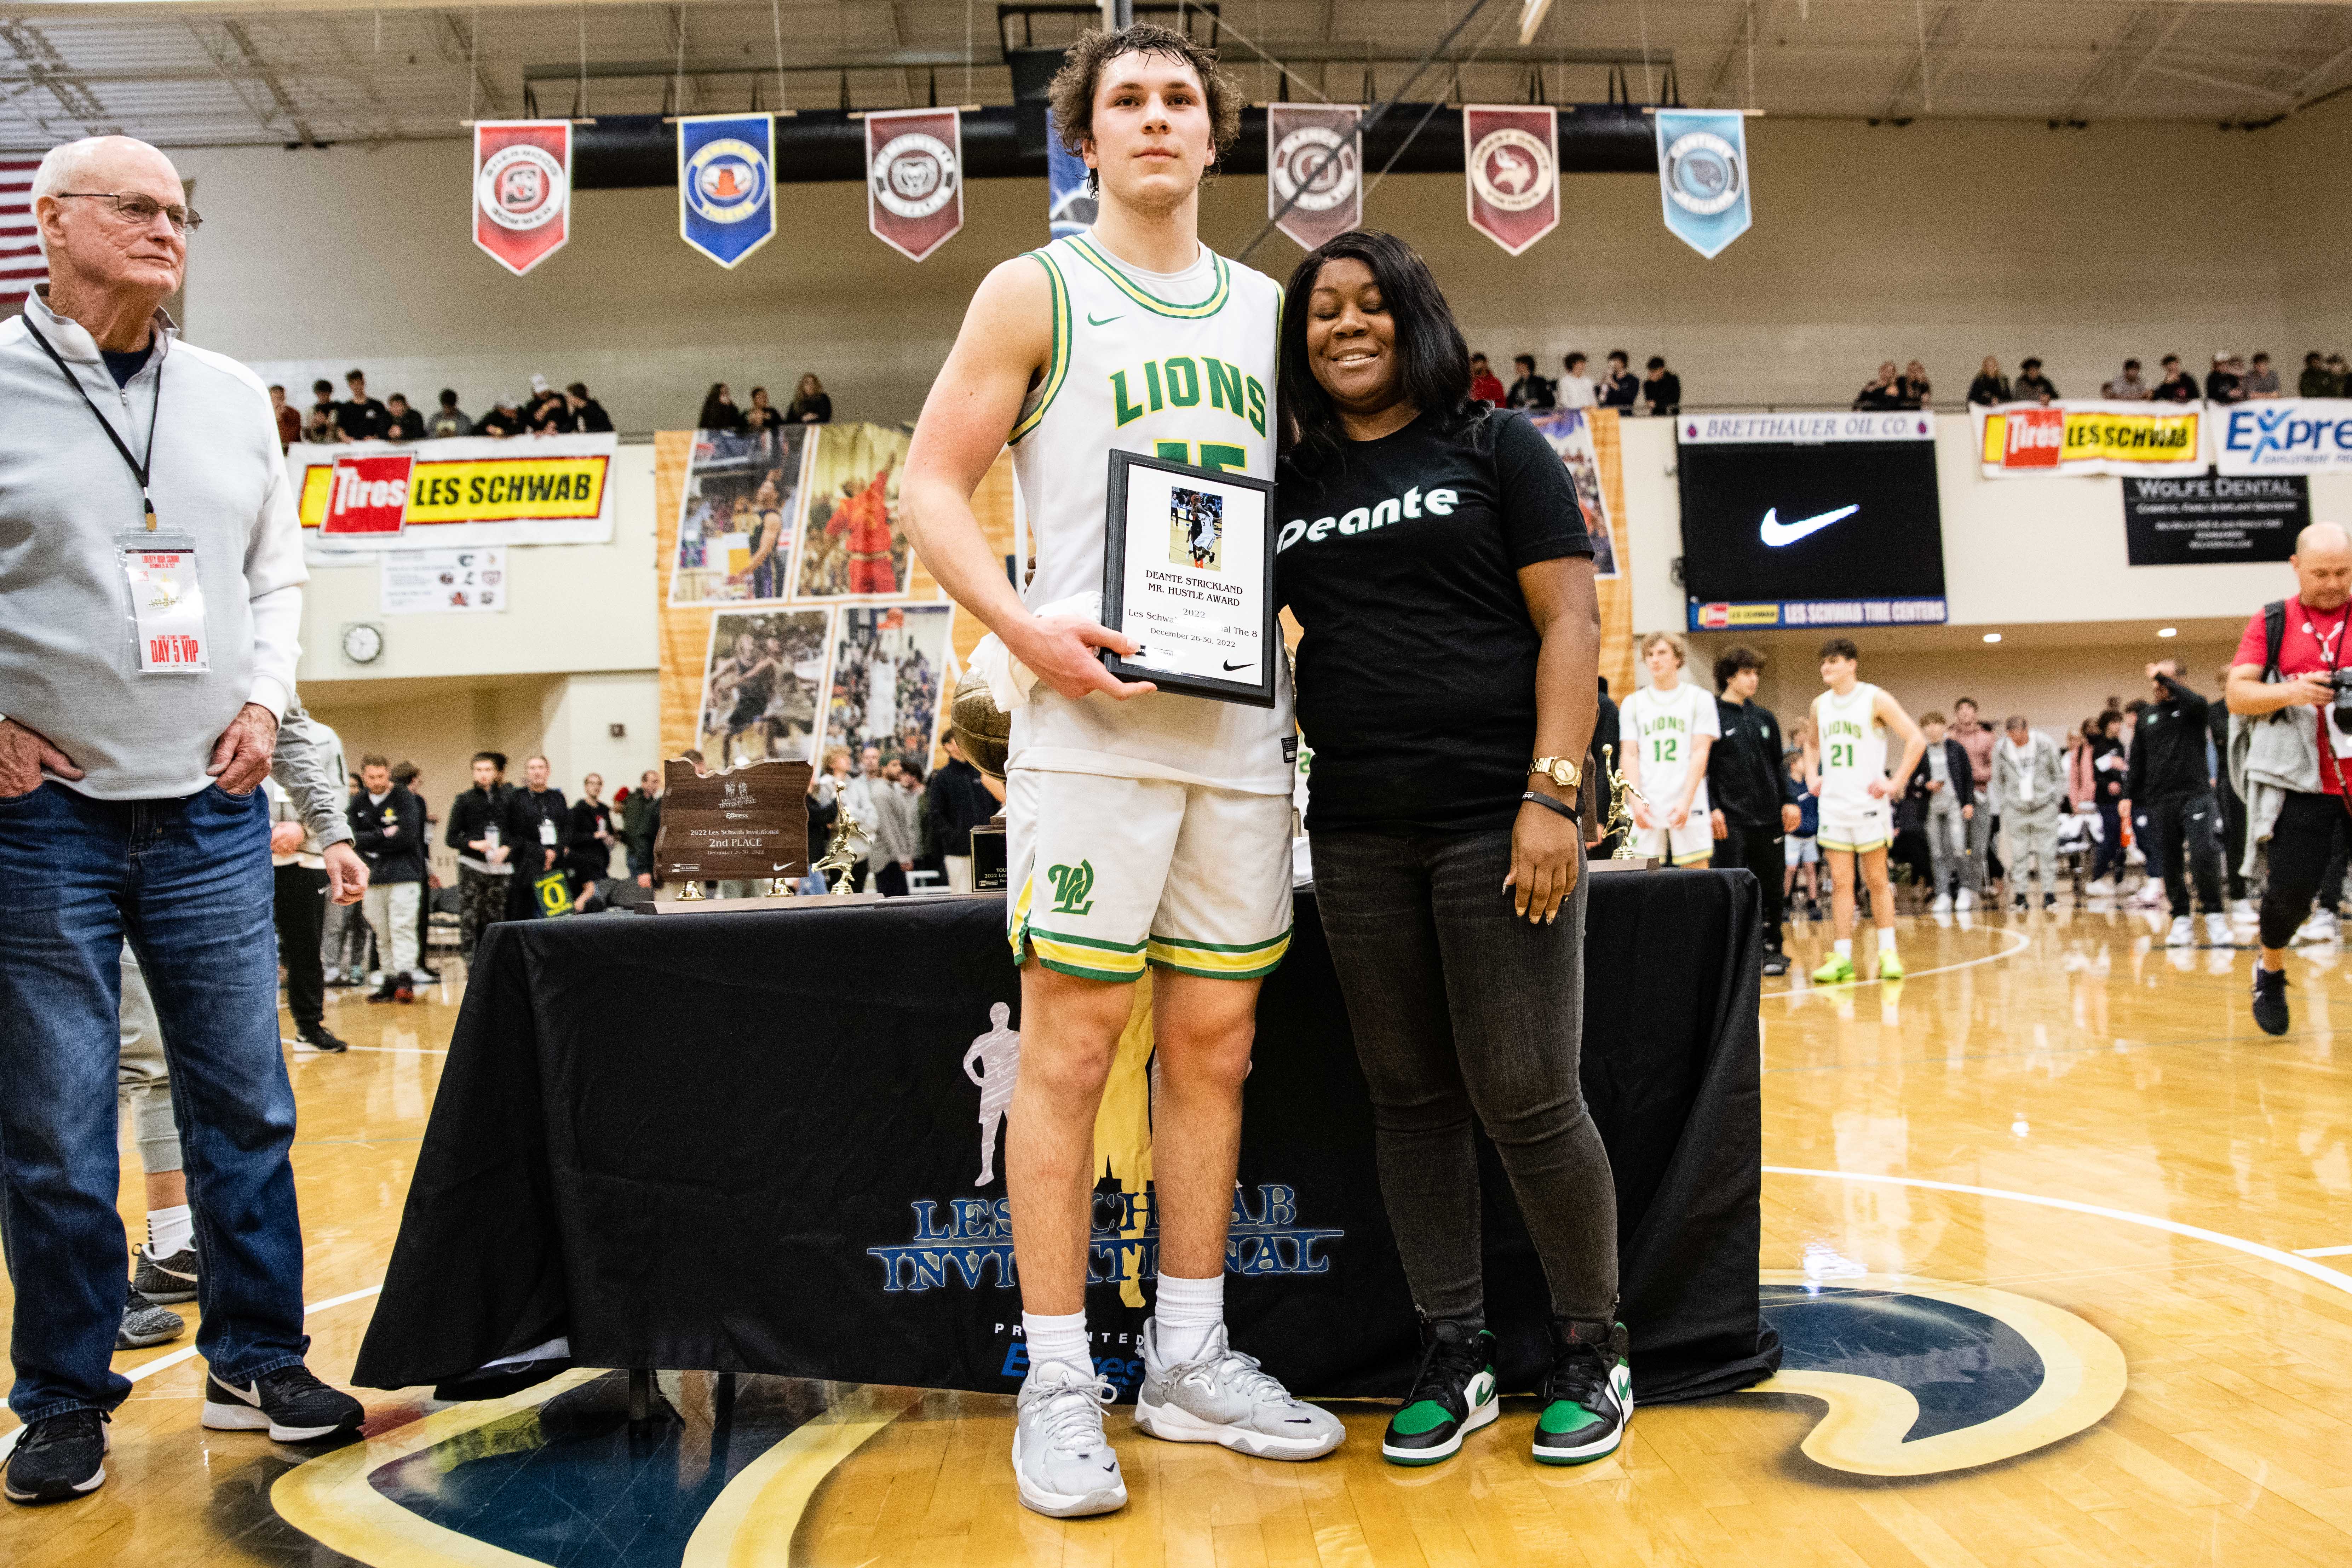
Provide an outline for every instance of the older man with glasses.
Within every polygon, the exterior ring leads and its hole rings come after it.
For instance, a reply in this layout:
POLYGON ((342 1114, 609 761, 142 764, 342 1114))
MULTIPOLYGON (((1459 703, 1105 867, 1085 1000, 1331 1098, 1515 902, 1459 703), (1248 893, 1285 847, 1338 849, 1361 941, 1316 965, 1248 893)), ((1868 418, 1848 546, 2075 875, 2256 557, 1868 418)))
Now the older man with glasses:
POLYGON ((26 1427, 5 1467, 5 1495, 23 1504, 87 1496, 103 1483, 107 1415, 131 1390, 110 1364, 124 1290, 115 1105, 121 951, 128 940, 149 983, 166 1046, 194 1213, 206 1425, 299 1443, 355 1433, 362 1407, 307 1372, 300 1230, 289 1154, 296 1113, 278 1032, 269 806, 259 788, 293 692, 304 569, 297 514, 265 386, 246 366, 183 342, 159 304, 179 287, 196 216, 164 154, 131 138, 102 136, 52 150, 35 176, 32 206, 51 281, 0 337, 0 1205, 15 1299, 10 1405, 26 1427))

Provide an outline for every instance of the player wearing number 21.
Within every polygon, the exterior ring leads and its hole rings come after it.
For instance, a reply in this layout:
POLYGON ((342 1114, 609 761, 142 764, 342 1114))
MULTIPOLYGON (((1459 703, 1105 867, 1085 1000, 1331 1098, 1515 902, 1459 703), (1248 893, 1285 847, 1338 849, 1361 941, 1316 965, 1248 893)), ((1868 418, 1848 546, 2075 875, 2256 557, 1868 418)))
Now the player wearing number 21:
POLYGON ((1819 844, 1833 876, 1834 950, 1811 978, 1818 984, 1843 984, 1856 979, 1852 941, 1855 923, 1854 876, 1857 864, 1869 882, 1878 941, 1878 975, 1895 981, 1905 973, 1895 945, 1895 905, 1887 870, 1887 850, 1892 839, 1892 805, 1925 753, 1926 738, 1891 693, 1858 679, 1858 650, 1851 638, 1832 637, 1821 647, 1821 674, 1828 689, 1813 701, 1804 758, 1808 785, 1820 800, 1819 844), (1889 776, 1885 734, 1891 730, 1904 742, 1900 761, 1889 776))

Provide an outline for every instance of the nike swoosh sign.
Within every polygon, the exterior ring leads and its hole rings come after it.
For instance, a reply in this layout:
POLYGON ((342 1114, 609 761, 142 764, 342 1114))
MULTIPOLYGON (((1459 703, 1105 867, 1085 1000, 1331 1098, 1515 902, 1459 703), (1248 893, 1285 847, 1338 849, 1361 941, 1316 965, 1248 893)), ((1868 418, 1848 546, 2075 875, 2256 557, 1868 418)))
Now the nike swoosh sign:
POLYGON ((1089 312, 1087 317, 1089 325, 1098 326, 1121 319, 1118 314, 1104 318, 1097 319, 1089 312))
POLYGON ((1777 508, 1768 509, 1759 527, 1759 537, 1766 546, 1778 547, 1788 545, 1822 530, 1858 511, 1861 507, 1857 503, 1784 524, 1777 520, 1777 508))
POLYGON ((1238 663, 1228 661, 1223 662, 1223 668, 1227 671, 1234 671, 1254 668, 1256 660, 1250 660, 1238 663))

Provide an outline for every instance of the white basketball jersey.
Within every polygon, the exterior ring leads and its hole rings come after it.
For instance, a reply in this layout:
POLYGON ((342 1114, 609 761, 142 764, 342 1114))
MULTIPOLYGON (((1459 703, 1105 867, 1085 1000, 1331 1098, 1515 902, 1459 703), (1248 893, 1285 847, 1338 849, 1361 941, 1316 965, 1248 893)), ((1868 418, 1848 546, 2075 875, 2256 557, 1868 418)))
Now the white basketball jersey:
MULTIPOLYGON (((1034 547, 1036 568, 1024 596, 1032 608, 1103 588, 1108 456, 1114 448, 1271 479, 1274 469, 1275 383, 1281 290, 1273 279, 1201 247, 1199 262, 1180 275, 1145 273, 1115 260, 1087 234, 1059 239, 1030 256, 1045 268, 1053 294, 1053 355, 1011 435, 1018 506, 1034 547)), ((1293 786, 1294 703, 1287 666, 1276 666, 1276 705, 1271 710, 1158 691, 1122 701, 1097 692, 1074 702, 1040 683, 1013 717, 1009 767, 1170 779, 1255 793, 1287 795, 1293 786)))
POLYGON ((1886 731, 1874 711, 1878 688, 1858 681, 1853 691, 1842 698, 1832 691, 1824 691, 1812 704, 1822 789, 1819 798, 1823 812, 1867 810, 1885 803, 1867 793, 1869 782, 1886 778, 1886 731))
MULTIPOLYGON (((1638 785, 1644 798, 1661 814, 1673 809, 1688 784, 1695 741, 1698 736, 1719 737, 1720 728, 1714 697, 1685 679, 1668 692, 1653 687, 1639 688, 1630 694, 1620 710, 1620 733, 1637 748, 1638 785)), ((1711 810, 1704 780, 1692 799, 1691 815, 1697 818, 1711 810)))

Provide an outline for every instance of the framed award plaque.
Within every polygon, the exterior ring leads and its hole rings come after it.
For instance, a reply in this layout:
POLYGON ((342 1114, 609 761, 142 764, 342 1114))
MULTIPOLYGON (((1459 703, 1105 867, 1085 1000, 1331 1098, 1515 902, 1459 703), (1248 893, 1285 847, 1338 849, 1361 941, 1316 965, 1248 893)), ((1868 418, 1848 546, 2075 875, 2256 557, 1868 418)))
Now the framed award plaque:
POLYGON ((1276 662, 1282 657, 1274 594, 1273 484, 1268 480, 1116 450, 1109 454, 1102 624, 1139 644, 1134 655, 1101 654, 1108 669, 1120 679, 1152 682, 1161 691, 1265 707, 1276 702, 1276 662))

